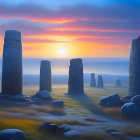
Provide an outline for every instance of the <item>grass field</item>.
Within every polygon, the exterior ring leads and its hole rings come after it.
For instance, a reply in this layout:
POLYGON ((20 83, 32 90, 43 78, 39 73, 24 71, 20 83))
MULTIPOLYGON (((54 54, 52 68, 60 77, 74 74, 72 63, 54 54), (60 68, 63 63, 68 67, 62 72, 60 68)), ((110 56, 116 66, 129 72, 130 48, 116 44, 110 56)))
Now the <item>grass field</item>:
MULTIPOLYGON (((54 135, 49 133, 49 132, 42 133, 37 131, 37 129, 39 125, 47 120, 57 124, 60 125, 62 124, 77 125, 85 127, 89 125, 91 124, 89 123, 100 123, 100 120, 97 119, 90 115, 98 114, 101 115, 104 113, 114 118, 118 118, 121 119, 122 117, 120 112, 120 108, 112 108, 106 109, 99 106, 99 100, 100 98, 113 93, 117 93, 122 97, 128 94, 128 88, 122 88, 118 89, 118 88, 111 87, 104 89, 91 88, 86 85, 85 86, 85 90, 86 96, 82 97, 71 97, 67 95, 64 95, 64 93, 67 93, 67 85, 54 85, 53 87, 53 91, 51 94, 54 100, 55 99, 60 99, 64 101, 64 106, 65 104, 64 110, 62 109, 57 109, 47 106, 41 106, 33 105, 29 107, 9 107, 7 108, 1 107, 0 114, 0 130, 10 128, 15 128, 20 129, 24 131, 27 137, 27 140, 33 140, 37 139, 44 140, 59 140, 59 139, 63 140, 64 138, 61 136, 54 135), (83 116, 84 120, 78 119, 67 119, 67 116, 78 116, 82 118, 83 116), (51 116, 49 119, 49 115, 54 116, 56 116, 54 120, 51 116), (63 116, 62 119, 58 119, 62 116, 63 116)), ((85 140, 89 139, 89 140, 94 138, 96 140, 115 139, 111 137, 106 137, 105 138, 104 133, 92 133, 92 132, 87 135, 86 135, 79 139, 85 140)), ((30 96, 34 95, 38 90, 38 86, 25 86, 23 89, 23 93, 30 96)), ((124 130, 128 133, 132 133, 132 132, 124 130)))

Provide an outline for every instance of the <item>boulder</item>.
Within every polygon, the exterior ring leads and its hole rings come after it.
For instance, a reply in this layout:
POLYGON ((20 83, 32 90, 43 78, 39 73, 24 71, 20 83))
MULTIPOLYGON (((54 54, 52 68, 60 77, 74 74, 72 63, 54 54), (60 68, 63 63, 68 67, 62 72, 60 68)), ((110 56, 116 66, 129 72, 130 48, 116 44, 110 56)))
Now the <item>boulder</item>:
POLYGON ((71 129, 67 124, 63 124, 59 126, 58 125, 58 129, 59 133, 64 133, 71 130, 71 129))
POLYGON ((37 129, 42 130, 47 129, 50 125, 51 123, 48 121, 47 121, 43 123, 39 126, 39 128, 37 129))
POLYGON ((136 105, 140 110, 140 95, 136 95, 138 96, 133 96, 135 97, 131 98, 131 102, 135 104, 136 104, 136 105))
POLYGON ((123 105, 121 109, 122 115, 128 118, 138 118, 140 115, 140 111, 136 105, 137 104, 131 103, 127 103, 123 105))
POLYGON ((56 100, 52 102, 52 104, 54 107, 63 108, 64 106, 64 102, 61 100, 56 100))
POLYGON ((119 95, 115 93, 116 94, 112 94, 108 96, 104 97, 100 99, 100 105, 104 106, 105 107, 116 107, 121 105, 121 101, 119 95))
POLYGON ((24 132, 20 131, 22 130, 14 129, 6 129, 1 131, 0 132, 0 140, 25 140, 26 138, 24 132))
POLYGON ((56 124, 52 124, 48 121, 40 125, 38 129, 41 130, 45 130, 56 133, 58 129, 58 126, 56 124))
POLYGON ((40 98, 46 100, 51 100, 52 98, 50 94, 47 90, 45 90, 37 92, 35 96, 33 97, 37 98, 40 98))
POLYGON ((81 136, 82 134, 82 133, 76 130, 70 130, 72 131, 68 131, 64 133, 64 137, 69 138, 76 138, 81 136))
POLYGON ((47 126, 47 129, 49 132, 56 133, 58 129, 58 126, 55 124, 51 124, 47 126))

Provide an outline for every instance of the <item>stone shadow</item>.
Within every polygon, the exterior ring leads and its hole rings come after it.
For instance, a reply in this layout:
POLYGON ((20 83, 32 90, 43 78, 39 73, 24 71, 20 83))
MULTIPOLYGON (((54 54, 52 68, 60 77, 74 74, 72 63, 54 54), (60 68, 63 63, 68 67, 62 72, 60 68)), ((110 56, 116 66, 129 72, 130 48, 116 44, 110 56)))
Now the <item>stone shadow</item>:
POLYGON ((101 110, 103 109, 101 109, 94 104, 93 101, 94 100, 91 100, 89 96, 84 93, 85 94, 74 95, 70 95, 68 96, 75 100, 79 102, 81 105, 85 107, 91 112, 99 115, 103 115, 107 116, 108 115, 101 110))

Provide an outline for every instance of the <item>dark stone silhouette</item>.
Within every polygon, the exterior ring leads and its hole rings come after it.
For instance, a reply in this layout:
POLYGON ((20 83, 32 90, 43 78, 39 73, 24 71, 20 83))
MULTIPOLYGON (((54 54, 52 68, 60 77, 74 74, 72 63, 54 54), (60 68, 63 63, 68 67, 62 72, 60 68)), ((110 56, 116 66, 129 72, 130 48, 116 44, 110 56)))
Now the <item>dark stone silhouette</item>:
POLYGON ((132 40, 131 47, 130 58, 129 73, 129 95, 131 96, 140 95, 140 36, 136 39, 132 40))
POLYGON ((53 91, 52 90, 51 74, 51 65, 50 61, 44 60, 41 61, 40 72, 40 91, 47 90, 49 92, 53 91))
POLYGON ((91 73, 90 86, 91 87, 96 87, 96 85, 95 74, 93 73, 91 73))
POLYGON ((76 59, 74 59, 70 60, 69 73, 68 88, 68 93, 71 94, 80 94, 84 93, 84 87, 83 72, 83 66, 82 59, 78 58, 76 59))
POLYGON ((18 94, 22 94, 22 50, 21 33, 19 31, 13 30, 9 30, 5 32, 4 46, 3 53, 2 76, 2 93, 7 94, 11 94, 13 95, 18 94))
POLYGON ((97 87, 100 88, 104 88, 103 79, 101 75, 98 76, 98 80, 97 87))
POLYGON ((120 79, 117 79, 115 85, 115 87, 119 88, 122 87, 120 79))

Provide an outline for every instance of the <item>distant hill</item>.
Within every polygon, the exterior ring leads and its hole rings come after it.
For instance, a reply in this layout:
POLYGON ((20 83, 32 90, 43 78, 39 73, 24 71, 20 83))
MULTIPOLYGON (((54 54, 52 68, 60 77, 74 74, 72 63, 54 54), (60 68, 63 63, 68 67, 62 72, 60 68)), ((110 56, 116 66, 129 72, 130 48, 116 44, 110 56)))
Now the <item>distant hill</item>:
MULTIPOLYGON (((122 83, 126 85, 128 84, 128 76, 118 75, 113 75, 103 74, 103 79, 105 84, 115 84, 116 79, 119 79, 117 78, 121 79, 122 83)), ((24 80, 23 84, 26 85, 39 85, 39 75, 24 75, 24 80)), ((52 83, 55 84, 67 84, 68 82, 68 75, 53 75, 52 78, 52 83)), ((87 84, 90 82, 90 74, 84 74, 84 83, 87 84)), ((96 78, 97 80, 97 75, 99 74, 96 74, 96 78)))

